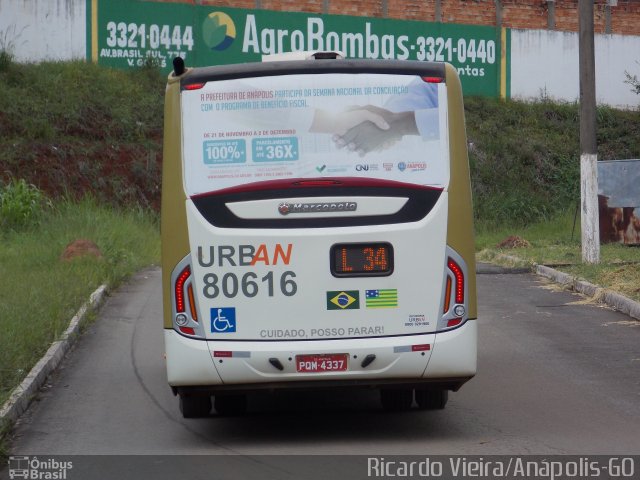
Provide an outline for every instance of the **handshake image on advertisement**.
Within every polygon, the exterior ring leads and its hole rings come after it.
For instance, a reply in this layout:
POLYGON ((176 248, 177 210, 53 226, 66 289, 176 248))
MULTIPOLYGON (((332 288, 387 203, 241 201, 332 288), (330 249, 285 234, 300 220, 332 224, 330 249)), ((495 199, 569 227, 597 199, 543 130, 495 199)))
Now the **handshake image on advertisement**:
POLYGON ((362 157, 371 152, 385 150, 401 140, 404 135, 419 135, 414 112, 392 112, 383 108, 372 105, 367 105, 362 107, 354 106, 343 112, 335 124, 336 132, 332 138, 337 146, 357 153, 362 157))
POLYGON ((393 98, 382 107, 373 105, 351 106, 338 114, 328 112, 320 109, 316 110, 310 132, 334 133, 332 139, 338 147, 358 153, 362 157, 371 152, 386 150, 407 135, 420 135, 425 140, 438 139, 439 133, 437 86, 420 80, 411 84, 407 94, 393 98))

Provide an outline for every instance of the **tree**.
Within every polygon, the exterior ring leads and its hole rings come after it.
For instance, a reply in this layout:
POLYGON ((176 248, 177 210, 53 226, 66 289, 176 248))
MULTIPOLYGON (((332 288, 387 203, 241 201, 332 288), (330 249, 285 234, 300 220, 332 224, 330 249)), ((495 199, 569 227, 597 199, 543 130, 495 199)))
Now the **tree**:
MULTIPOLYGON (((631 75, 629 72, 625 71, 625 75, 626 79, 624 83, 626 83, 632 86, 632 87, 631 91, 639 95, 640 95, 640 81, 637 76, 638 75, 631 75)), ((635 62, 638 63, 640 66, 640 62, 635 62)))

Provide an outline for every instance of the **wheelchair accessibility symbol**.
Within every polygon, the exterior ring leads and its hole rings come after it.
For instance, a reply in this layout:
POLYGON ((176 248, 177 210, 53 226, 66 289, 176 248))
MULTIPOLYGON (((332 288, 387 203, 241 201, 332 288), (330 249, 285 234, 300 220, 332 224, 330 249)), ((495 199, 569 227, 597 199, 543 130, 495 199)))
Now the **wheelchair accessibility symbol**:
POLYGON ((211 333, 232 333, 236 332, 236 315, 235 308, 211 308, 211 333))

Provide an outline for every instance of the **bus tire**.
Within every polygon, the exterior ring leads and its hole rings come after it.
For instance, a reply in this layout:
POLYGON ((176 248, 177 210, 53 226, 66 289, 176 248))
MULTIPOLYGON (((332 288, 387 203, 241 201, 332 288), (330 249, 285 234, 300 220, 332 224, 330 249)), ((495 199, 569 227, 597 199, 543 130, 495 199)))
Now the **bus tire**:
POLYGON ((448 390, 442 389, 415 389, 415 398, 419 408, 423 410, 439 410, 444 409, 448 401, 448 390))
POLYGON ((219 415, 226 416, 243 415, 247 409, 247 399, 246 395, 240 394, 235 395, 216 395, 214 398, 214 408, 219 415))
POLYGON ((380 397, 383 409, 387 411, 406 411, 411 408, 413 400, 413 391, 410 389, 380 389, 380 397))
POLYGON ((208 416, 211 410, 211 396, 190 396, 181 394, 179 397, 180 401, 180 410, 184 418, 199 418, 208 416))

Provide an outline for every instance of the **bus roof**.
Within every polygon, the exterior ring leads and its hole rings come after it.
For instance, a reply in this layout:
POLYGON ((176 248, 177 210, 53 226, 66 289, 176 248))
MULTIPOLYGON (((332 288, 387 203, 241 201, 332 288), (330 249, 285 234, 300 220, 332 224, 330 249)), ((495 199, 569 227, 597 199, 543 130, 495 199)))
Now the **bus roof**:
POLYGON ((302 60, 224 65, 210 67, 192 68, 188 74, 181 78, 181 89, 185 89, 189 85, 211 81, 237 79, 249 76, 254 77, 300 74, 313 74, 342 73, 348 74, 371 73, 405 75, 416 75, 445 81, 445 63, 391 60, 361 60, 339 59, 323 59, 321 60, 302 60))

